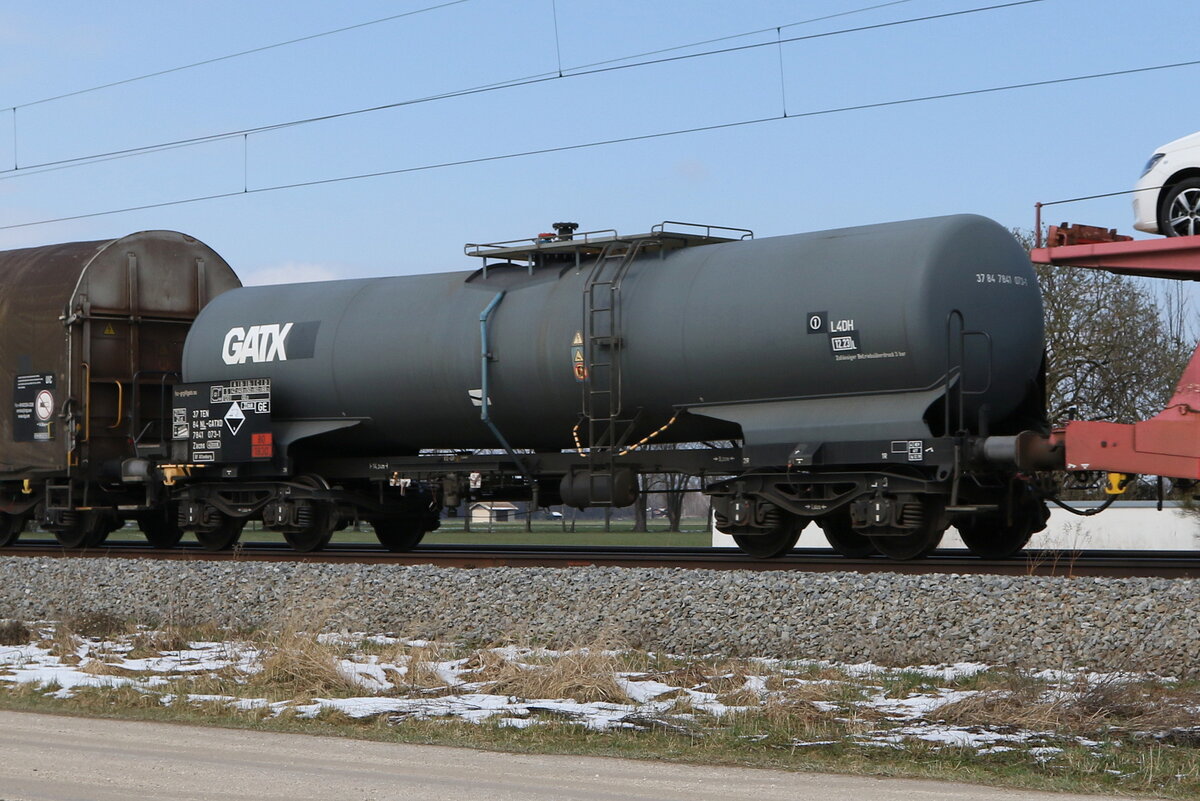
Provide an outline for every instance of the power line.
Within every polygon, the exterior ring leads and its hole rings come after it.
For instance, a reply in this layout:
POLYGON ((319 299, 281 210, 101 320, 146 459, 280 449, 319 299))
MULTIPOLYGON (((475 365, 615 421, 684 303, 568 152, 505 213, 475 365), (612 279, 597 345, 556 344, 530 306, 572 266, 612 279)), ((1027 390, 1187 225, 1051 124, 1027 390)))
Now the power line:
POLYGON ((644 141, 681 135, 716 131, 774 122, 958 98, 1159 71, 1200 65, 1200 60, 1182 62, 983 88, 817 110, 787 115, 777 115, 704 126, 645 134, 430 164, 248 189, 147 204, 0 226, 1 231, 193 203, 219 199, 418 172, 602 147, 611 145, 644 141))
MULTIPOLYGON (((467 2, 470 0, 450 0, 440 4, 292 39, 148 73, 7 107, 4 111, 12 111, 80 95, 211 64, 366 27, 467 2)), ((774 28, 767 28, 627 56, 622 58, 582 65, 587 67, 713 43, 768 32, 774 28)), ((907 3, 914 0, 892 0, 888 2, 785 24, 777 27, 785 28, 842 17, 907 3)), ((557 46, 557 10, 555 4, 553 7, 557 46)))
POLYGON ((679 45, 581 65, 580 69, 612 64, 630 59, 676 51, 770 32, 857 14, 910 2, 914 0, 890 0, 892 1, 835 13, 770 27, 679 45))
POLYGON ((562 74, 562 61, 560 37, 557 10, 557 4, 556 0, 551 0, 553 23, 553 29, 555 44, 555 50, 557 70, 560 77, 562 74))
POLYGON ((140 75, 11 106, 8 110, 16 110, 148 79, 262 52, 358 29, 463 3, 470 0, 449 0, 440 4, 355 24, 224 55, 140 75))
MULTIPOLYGON (((1040 3, 1047 0, 1013 0, 1005 3, 799 36, 622 64, 609 61, 577 68, 568 68, 564 73, 548 72, 429 96, 249 128, 94 154, 33 164, 20 168, 0 171, 0 180, 39 174, 43 172, 144 154, 339 119, 436 101, 457 98, 566 78, 575 78, 745 51, 766 47, 781 47, 785 44, 863 32, 1040 3)), ((654 54, 680 49, 676 47, 650 53, 654 54)), ((798 21, 791 26, 807 23, 798 21)))

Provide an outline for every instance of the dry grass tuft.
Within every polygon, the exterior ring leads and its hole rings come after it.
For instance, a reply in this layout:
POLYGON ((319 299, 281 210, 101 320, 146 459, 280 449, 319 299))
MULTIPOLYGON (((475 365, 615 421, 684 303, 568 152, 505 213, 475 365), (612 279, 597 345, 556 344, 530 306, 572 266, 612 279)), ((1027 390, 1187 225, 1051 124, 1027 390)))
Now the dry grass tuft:
POLYGON ((445 648, 436 643, 412 647, 407 657, 407 669, 403 677, 399 679, 407 690, 423 690, 439 689, 447 687, 447 681, 437 670, 438 663, 447 661, 444 652, 445 648))
POLYGON ((163 653, 178 652, 189 648, 191 641, 182 631, 174 627, 163 628, 138 632, 133 638, 132 643, 133 649, 129 656, 136 658, 143 658, 162 655, 163 653))
POLYGON ((259 633, 257 630, 226 626, 209 621, 184 626, 168 624, 161 627, 160 632, 169 641, 182 642, 184 648, 195 642, 220 642, 232 639, 242 639, 251 638, 259 633))
POLYGON ((768 680, 768 689, 772 691, 771 698, 783 704, 804 704, 811 705, 814 701, 835 702, 840 699, 843 693, 844 684, 840 683, 812 682, 808 681, 784 680, 778 689, 772 686, 774 682, 768 680))
POLYGON ((493 682, 500 679, 509 665, 509 660, 492 648, 473 652, 464 664, 463 669, 464 679, 468 678, 473 681, 486 682, 493 682))
POLYGON ((581 703, 600 702, 627 704, 631 702, 616 680, 620 664, 617 656, 613 653, 595 648, 579 648, 563 652, 544 666, 509 662, 499 668, 498 675, 488 692, 530 699, 554 699, 569 698, 581 703))
POLYGON ((689 689, 695 689, 706 683, 713 671, 712 667, 700 661, 696 660, 687 662, 677 668, 666 670, 661 670, 647 674, 646 678, 689 689))
POLYGON ((764 697, 759 693, 747 687, 735 691, 721 694, 717 696, 717 700, 724 705, 732 707, 756 707, 763 703, 764 697))
POLYGON ((852 680, 849 674, 842 668, 814 663, 810 663, 797 670, 789 668, 785 671, 790 675, 810 681, 848 682, 852 680))
POLYGON ((1107 724, 1139 729, 1159 730, 1195 726, 1197 718, 1194 710, 1200 707, 1200 694, 1193 690, 1185 691, 1157 679, 1126 681, 1118 677, 1112 677, 1083 688, 1075 698, 1073 707, 1081 717, 1100 720, 1107 724))
POLYGON ((310 697, 316 695, 354 695, 362 692, 362 686, 341 670, 340 663, 342 656, 340 649, 318 642, 316 635, 300 631, 293 626, 287 626, 281 631, 264 634, 254 643, 260 652, 258 663, 259 671, 250 677, 251 684, 270 690, 274 694, 290 695, 294 697, 310 697))
POLYGON ((81 666, 81 671, 90 675, 105 676, 132 677, 131 678, 143 677, 147 674, 142 671, 136 671, 96 659, 90 659, 81 666))
POLYGON ((235 696, 243 694, 244 685, 243 681, 244 677, 236 668, 229 667, 206 674, 189 674, 177 677, 171 680, 171 691, 181 698, 189 694, 212 695, 228 695, 235 696))
POLYGON ((935 715, 938 719, 958 725, 1003 727, 1012 726, 1036 730, 1054 730, 1079 733, 1105 732, 1114 728, 1129 728, 1141 730, 1166 730, 1195 724, 1195 708, 1200 705, 1200 695, 1192 691, 1184 691, 1154 679, 1130 681, 1115 674, 1097 682, 1080 677, 1074 684, 1050 691, 1038 683, 1016 677, 1008 689, 981 692, 940 707, 935 715))
POLYGON ((17 620, 5 620, 0 622, 0 645, 7 646, 12 646, 25 645, 29 644, 33 637, 31 630, 22 622, 17 620))
POLYGON ((82 637, 97 638, 105 638, 125 633, 128 627, 126 622, 111 613, 103 611, 87 611, 68 616, 60 623, 60 627, 64 627, 82 637))
POLYGON ((73 690, 72 707, 93 714, 109 715, 113 710, 158 709, 162 707, 160 696, 154 693, 147 693, 130 686, 123 685, 114 687, 78 687, 73 690))
POLYGON ((63 622, 54 627, 52 636, 39 642, 39 646, 45 648, 53 655, 59 658, 62 663, 68 665, 78 665, 81 661, 77 652, 82 644, 82 639, 68 626, 63 622))
POLYGON ((781 730, 789 737, 810 737, 820 732, 824 732, 835 725, 835 714, 823 711, 809 701, 773 695, 765 700, 753 713, 760 718, 772 729, 781 730))
POLYGON ((694 689, 711 693, 721 697, 738 695, 747 693, 747 683, 749 676, 762 674, 762 669, 754 670, 752 666, 741 660, 727 660, 709 668, 705 681, 694 689))
POLYGON ((1045 719, 1032 720, 1031 716, 1035 703, 1033 699, 1002 690, 998 691, 984 691, 941 705, 931 716, 940 721, 959 726, 1029 726, 1036 729, 1047 728, 1045 719))

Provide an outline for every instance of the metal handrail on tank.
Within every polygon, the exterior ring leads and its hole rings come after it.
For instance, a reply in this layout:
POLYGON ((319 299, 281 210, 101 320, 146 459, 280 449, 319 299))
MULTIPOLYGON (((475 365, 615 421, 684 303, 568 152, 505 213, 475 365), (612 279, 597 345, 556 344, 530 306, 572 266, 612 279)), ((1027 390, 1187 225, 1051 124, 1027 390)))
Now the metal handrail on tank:
POLYGON ((741 240, 754 239, 754 232, 750 229, 735 227, 692 223, 677 221, 664 221, 655 225, 651 229, 651 233, 657 235, 670 235, 671 232, 666 230, 666 226, 682 226, 697 229, 703 229, 705 238, 715 238, 713 231, 721 231, 742 234, 736 239, 741 240))
POLYGON ((576 245, 595 246, 620 238, 616 229, 600 229, 595 231, 577 232, 567 235, 556 234, 543 237, 541 236, 489 243, 468 243, 464 245, 464 255, 488 258, 494 252, 509 250, 520 247, 535 250, 541 250, 552 244, 556 245, 569 241, 576 245))
POLYGON ((950 436, 965 429, 965 398, 969 395, 984 395, 990 390, 993 380, 992 370, 994 350, 992 337, 988 332, 966 330, 964 314, 956 308, 948 313, 946 321, 946 360, 944 418, 943 436, 950 436), (987 343, 986 376, 986 383, 981 389, 971 390, 966 388, 966 339, 971 336, 983 337, 987 343), (951 347, 953 322, 957 318, 959 323, 958 342, 959 359, 957 365, 953 363, 953 351, 951 347), (957 393, 957 416, 956 425, 951 426, 951 395, 957 393), (958 378, 957 385, 952 381, 953 376, 958 378))
POLYGON ((754 239, 754 233, 751 229, 668 220, 653 225, 648 233, 622 236, 616 229, 601 229, 593 231, 579 232, 563 228, 552 234, 491 243, 468 243, 463 246, 465 255, 485 258, 504 258, 523 257, 529 260, 543 252, 561 253, 584 249, 598 250, 612 243, 637 241, 643 239, 668 238, 684 245, 710 244, 707 240, 724 242, 754 239), (691 230, 668 230, 668 225, 691 230))

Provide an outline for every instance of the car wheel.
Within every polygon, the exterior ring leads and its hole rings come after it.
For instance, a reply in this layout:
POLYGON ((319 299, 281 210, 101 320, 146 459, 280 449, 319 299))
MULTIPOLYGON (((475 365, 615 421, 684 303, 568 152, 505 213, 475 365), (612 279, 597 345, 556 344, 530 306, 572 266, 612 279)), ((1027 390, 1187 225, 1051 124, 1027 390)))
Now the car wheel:
POLYGON ((1200 234, 1200 178, 1188 178, 1176 184, 1167 191, 1160 208, 1159 231, 1166 236, 1188 236, 1200 234))

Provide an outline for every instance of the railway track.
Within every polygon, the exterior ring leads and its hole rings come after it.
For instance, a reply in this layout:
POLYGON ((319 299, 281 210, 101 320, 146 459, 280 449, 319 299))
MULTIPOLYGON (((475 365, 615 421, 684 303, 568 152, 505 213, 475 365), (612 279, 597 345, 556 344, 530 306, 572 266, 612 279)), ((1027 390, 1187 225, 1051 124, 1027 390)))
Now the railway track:
POLYGON ((1031 550, 1011 560, 982 560, 958 551, 937 551, 921 561, 899 562, 877 557, 850 559, 824 549, 797 549, 784 558, 762 561, 728 548, 678 548, 561 546, 553 548, 514 545, 489 547, 444 545, 419 547, 411 552, 395 554, 369 544, 344 544, 315 553, 301 554, 280 543, 246 542, 227 552, 208 552, 192 544, 162 551, 139 543, 107 543, 98 549, 66 550, 52 540, 28 540, 0 550, 1 556, 81 558, 133 558, 187 561, 288 561, 312 563, 421 564, 463 568, 608 566, 729 570, 833 572, 838 571, 919 574, 953 573, 1047 576, 1074 576, 1200 578, 1200 551, 1068 551, 1031 550))

